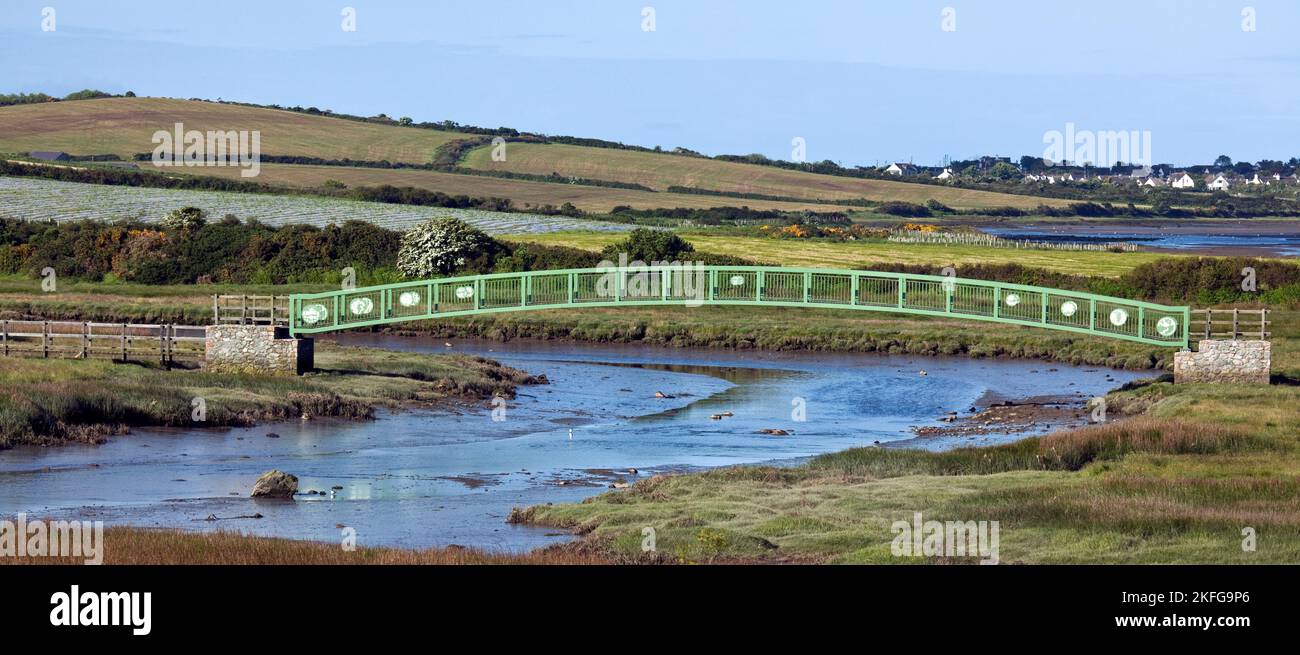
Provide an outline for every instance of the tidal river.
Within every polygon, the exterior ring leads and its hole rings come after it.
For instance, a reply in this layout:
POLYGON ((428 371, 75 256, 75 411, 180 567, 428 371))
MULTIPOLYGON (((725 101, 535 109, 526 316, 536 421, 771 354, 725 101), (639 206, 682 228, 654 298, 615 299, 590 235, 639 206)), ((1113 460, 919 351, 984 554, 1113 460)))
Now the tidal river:
MULTIPOLYGON (((74 517, 116 525, 233 531, 339 543, 343 525, 355 529, 357 544, 420 547, 455 544, 502 551, 522 551, 572 537, 552 530, 506 524, 512 506, 573 502, 655 473, 759 462, 794 464, 813 455, 859 446, 942 448, 984 444, 1025 436, 1000 434, 916 438, 913 427, 937 426, 946 413, 1044 394, 1092 397, 1139 376, 1128 372, 1032 362, 842 354, 736 352, 627 347, 457 341, 454 351, 477 353, 549 379, 551 384, 520 387, 518 397, 493 414, 491 409, 385 412, 372 422, 298 421, 242 429, 136 430, 102 445, 0 450, 0 516, 74 517), (301 489, 325 492, 288 501, 252 500, 247 493, 260 473, 275 468, 298 475, 301 489), (787 430, 785 437, 759 433, 764 429, 787 430)), ((357 334, 342 341, 398 350, 445 352, 442 340, 357 334)))

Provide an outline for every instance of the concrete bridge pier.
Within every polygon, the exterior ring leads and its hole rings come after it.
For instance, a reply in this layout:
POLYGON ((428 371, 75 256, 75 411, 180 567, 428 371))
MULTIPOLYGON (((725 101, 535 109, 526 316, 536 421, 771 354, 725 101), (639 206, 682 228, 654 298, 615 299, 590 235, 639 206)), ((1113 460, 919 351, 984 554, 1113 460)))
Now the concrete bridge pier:
POLYGON ((215 325, 206 327, 205 350, 205 370, 216 372, 291 375, 301 375, 314 369, 314 343, 311 338, 292 338, 287 327, 268 325, 215 325))

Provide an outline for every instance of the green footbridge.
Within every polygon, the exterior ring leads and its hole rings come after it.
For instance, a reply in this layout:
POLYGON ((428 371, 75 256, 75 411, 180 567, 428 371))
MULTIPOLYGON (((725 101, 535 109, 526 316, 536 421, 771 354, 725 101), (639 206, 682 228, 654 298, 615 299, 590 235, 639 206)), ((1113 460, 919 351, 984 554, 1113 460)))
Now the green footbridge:
POLYGON ((850 270, 739 266, 710 266, 674 264, 493 274, 423 280, 289 297, 290 330, 295 336, 438 318, 518 311, 585 307, 725 305, 795 307, 872 311, 938 316, 1051 329, 1163 346, 1188 348, 1190 309, 1064 290, 953 277, 850 270))

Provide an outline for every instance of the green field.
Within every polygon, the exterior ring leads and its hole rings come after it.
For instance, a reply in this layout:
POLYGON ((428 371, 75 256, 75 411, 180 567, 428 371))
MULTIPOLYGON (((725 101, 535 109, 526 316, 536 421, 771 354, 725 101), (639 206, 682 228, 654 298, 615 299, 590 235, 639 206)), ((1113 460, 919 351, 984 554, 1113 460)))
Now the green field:
MULTIPOLYGON (((910 244, 861 241, 843 242, 687 233, 683 236, 700 252, 741 257, 765 264, 788 266, 831 268, 864 268, 873 264, 894 263, 938 265, 1019 263, 1024 266, 1080 275, 1116 277, 1138 266, 1170 255, 1140 252, 1122 253, 1081 251, 1002 249, 975 245, 910 244)), ((626 237, 619 235, 588 232, 555 232, 547 234, 523 234, 503 237, 515 241, 566 246, 597 251, 626 237)))
POLYGON ((0 107, 0 152, 63 151, 78 155, 116 154, 128 160, 138 153, 153 152, 152 134, 159 130, 171 131, 176 122, 183 123, 186 130, 260 130, 263 155, 294 155, 326 158, 428 163, 438 145, 470 135, 451 132, 405 128, 275 110, 168 98, 110 98, 78 101, 0 107))
MULTIPOLYGON (((561 175, 641 184, 663 192, 670 186, 692 187, 718 191, 825 200, 845 200, 906 201, 920 204, 932 198, 954 208, 1009 207, 1032 209, 1040 205, 1065 205, 1069 203, 1050 199, 947 187, 814 174, 772 167, 640 151, 597 148, 559 144, 508 143, 506 162, 492 162, 490 146, 475 149, 466 156, 463 165, 472 168, 544 175, 557 173, 561 175)), ((725 204, 738 204, 743 201, 729 200, 725 204)), ((714 198, 720 202, 728 199, 714 198)))

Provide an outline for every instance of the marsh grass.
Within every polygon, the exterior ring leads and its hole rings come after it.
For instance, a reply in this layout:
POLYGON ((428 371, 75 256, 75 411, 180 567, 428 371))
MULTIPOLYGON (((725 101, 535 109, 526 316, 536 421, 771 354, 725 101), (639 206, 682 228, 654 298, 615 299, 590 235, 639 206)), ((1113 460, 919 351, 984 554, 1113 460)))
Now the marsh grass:
POLYGON ((461 355, 402 353, 317 343, 317 372, 304 377, 210 373, 200 370, 164 370, 154 367, 94 360, 3 359, 0 368, 0 449, 22 444, 99 443, 134 426, 212 427, 248 425, 263 421, 307 417, 370 418, 377 406, 397 407, 406 403, 475 402, 498 392, 513 396, 515 385, 535 382, 528 374, 486 359, 461 355), (197 397, 206 401, 205 421, 194 423, 192 401, 197 397))
MULTIPOLYGON (((579 544, 551 547, 523 554, 511 554, 455 547, 422 549, 404 549, 359 547, 351 552, 345 551, 337 544, 303 541, 247 535, 235 532, 193 533, 173 530, 115 527, 105 529, 104 563, 111 565, 444 565, 471 564, 487 565, 522 564, 605 564, 614 561, 595 549, 579 544)), ((82 564, 85 558, 1 557, 0 564, 82 564)))
POLYGON ((1294 425, 1280 414, 1300 401, 1300 389, 1157 384, 1113 394, 1112 400, 1143 394, 1145 415, 990 447, 937 452, 881 448, 861 448, 820 456, 796 467, 743 466, 678 476, 658 476, 578 504, 529 507, 531 522, 572 528, 623 553, 636 553, 643 525, 657 529, 659 548, 679 561, 742 560, 883 563, 915 563, 927 561, 894 557, 889 550, 892 523, 921 511, 929 520, 995 520, 1002 525, 1002 561, 1034 563, 1099 562, 1294 562, 1300 555, 1300 471, 1294 425), (1241 550, 1242 527, 1252 527, 1264 536, 1256 553, 1241 550), (709 544, 700 544, 695 536, 703 529, 711 530, 709 544), (1278 413, 1254 409, 1278 404, 1278 413))

